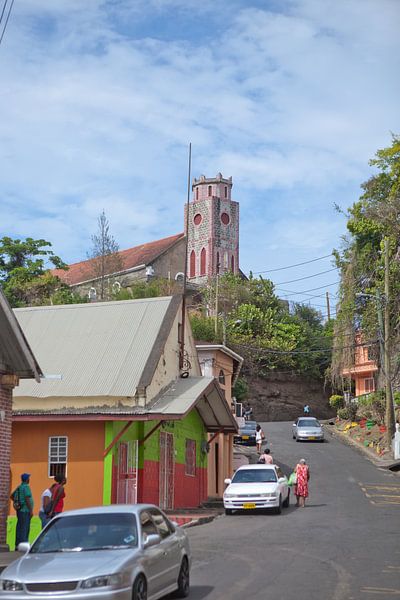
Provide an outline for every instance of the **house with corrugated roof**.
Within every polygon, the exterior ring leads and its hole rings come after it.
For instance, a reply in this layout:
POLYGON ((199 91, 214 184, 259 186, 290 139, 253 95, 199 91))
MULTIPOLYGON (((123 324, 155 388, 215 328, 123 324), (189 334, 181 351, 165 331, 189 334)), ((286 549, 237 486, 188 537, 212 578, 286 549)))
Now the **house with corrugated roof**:
POLYGON ((21 381, 14 394, 12 461, 13 486, 21 469, 31 473, 31 488, 37 502, 53 476, 60 473, 67 477, 65 509, 113 503, 152 502, 166 509, 197 507, 207 498, 207 457, 209 433, 234 433, 238 427, 216 377, 202 375, 191 330, 180 296, 137 300, 60 306, 46 306, 15 309, 15 314, 46 376, 40 385, 33 381, 21 381))

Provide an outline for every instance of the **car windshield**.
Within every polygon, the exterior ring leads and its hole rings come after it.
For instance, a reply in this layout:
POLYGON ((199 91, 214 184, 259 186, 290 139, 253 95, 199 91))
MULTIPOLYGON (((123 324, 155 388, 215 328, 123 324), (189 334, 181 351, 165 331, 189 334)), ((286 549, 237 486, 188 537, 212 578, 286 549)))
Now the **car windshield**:
POLYGON ((320 427, 320 424, 318 420, 316 419, 301 419, 300 421, 299 419, 297 426, 300 427, 320 427))
POLYGON ((276 472, 272 469, 243 469, 236 472, 232 480, 232 483, 256 483, 277 482, 276 472))
POLYGON ((255 431, 256 429, 257 423, 252 421, 248 421, 239 429, 244 430, 244 429, 248 430, 252 430, 255 431))
POLYGON ((58 552, 72 552, 118 548, 136 547, 138 542, 136 519, 133 514, 125 513, 90 514, 65 516, 52 520, 47 528, 32 546, 30 552, 34 554, 58 552))

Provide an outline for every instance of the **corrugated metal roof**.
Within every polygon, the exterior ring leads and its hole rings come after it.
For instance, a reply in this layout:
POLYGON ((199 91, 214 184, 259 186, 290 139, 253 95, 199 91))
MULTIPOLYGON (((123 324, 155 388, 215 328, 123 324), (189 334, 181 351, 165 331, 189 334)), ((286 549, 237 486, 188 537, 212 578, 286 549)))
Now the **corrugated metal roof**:
POLYGON ((37 357, 45 375, 60 375, 61 379, 43 379, 40 385, 30 381, 24 381, 14 390, 14 397, 112 397, 117 398, 134 396, 141 376, 159 332, 162 323, 173 297, 73 305, 39 307, 16 309, 15 314, 33 351, 37 357))
POLYGON ((208 431, 215 431, 222 430, 228 433, 237 431, 237 424, 223 393, 214 377, 189 377, 175 380, 170 386, 156 397, 147 411, 148 414, 153 414, 159 418, 164 417, 170 417, 170 418, 187 415, 195 406, 198 411, 208 431))
POLYGON ((37 382, 40 382, 41 369, 37 362, 16 318, 12 310, 0 287, 0 370, 6 372, 12 373, 21 378, 35 378, 37 382))

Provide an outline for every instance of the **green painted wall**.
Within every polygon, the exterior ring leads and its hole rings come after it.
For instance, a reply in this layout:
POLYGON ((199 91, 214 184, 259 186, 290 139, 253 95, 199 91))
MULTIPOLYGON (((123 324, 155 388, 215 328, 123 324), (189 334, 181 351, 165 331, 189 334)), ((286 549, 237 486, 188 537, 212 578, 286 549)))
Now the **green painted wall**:
MULTIPOLYGON (((15 551, 15 540, 17 519, 16 516, 9 516, 7 519, 7 543, 11 551, 15 551)), ((30 532, 29 537, 29 542, 32 544, 41 531, 41 522, 38 516, 34 516, 31 520, 30 532)))

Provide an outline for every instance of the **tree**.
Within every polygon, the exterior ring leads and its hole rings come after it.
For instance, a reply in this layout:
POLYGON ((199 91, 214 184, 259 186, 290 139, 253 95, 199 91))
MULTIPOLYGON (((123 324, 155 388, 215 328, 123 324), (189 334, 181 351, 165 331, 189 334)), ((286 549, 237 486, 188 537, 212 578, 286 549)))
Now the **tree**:
POLYGON ((97 233, 91 236, 93 246, 91 252, 87 254, 92 263, 92 272, 93 278, 98 280, 99 284, 99 294, 102 301, 106 296, 110 297, 112 292, 106 288, 106 281, 110 275, 122 270, 123 266, 123 262, 119 253, 119 247, 113 236, 110 234, 108 221, 104 211, 104 209, 98 218, 98 228, 97 233))
POLYGON ((36 240, 29 237, 24 240, 15 239, 5 236, 0 241, 0 281, 6 295, 12 307, 35 305, 78 302, 83 300, 76 293, 72 292, 59 278, 52 275, 48 268, 48 263, 57 268, 66 269, 67 265, 51 250, 51 243, 43 239, 36 240))

